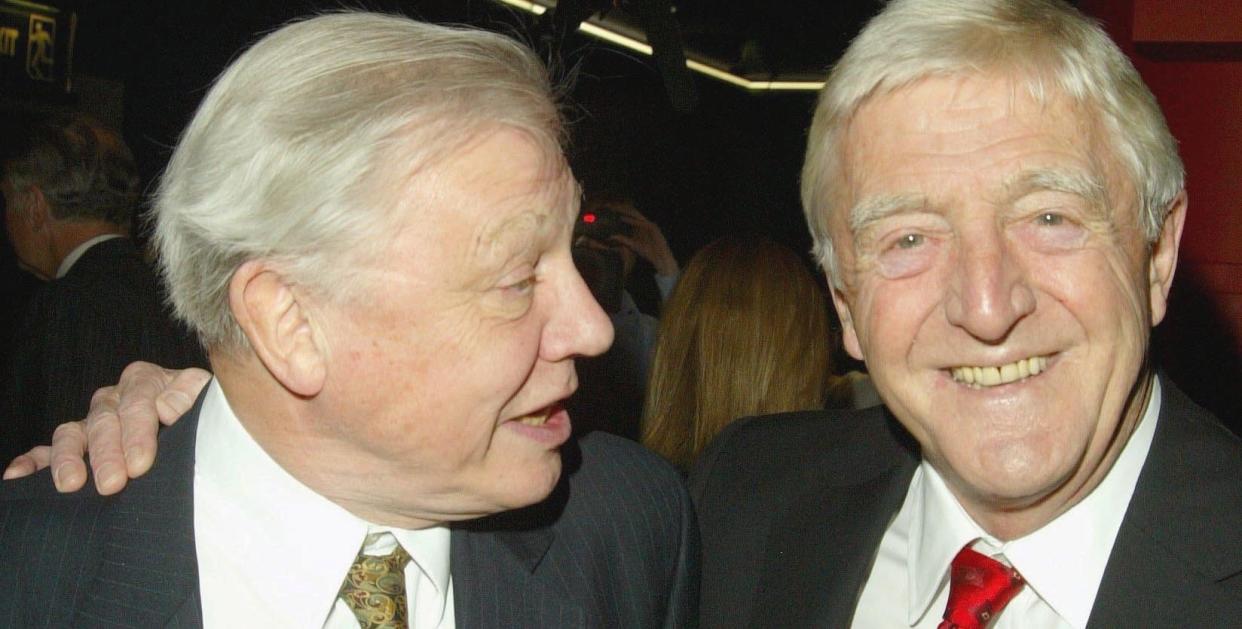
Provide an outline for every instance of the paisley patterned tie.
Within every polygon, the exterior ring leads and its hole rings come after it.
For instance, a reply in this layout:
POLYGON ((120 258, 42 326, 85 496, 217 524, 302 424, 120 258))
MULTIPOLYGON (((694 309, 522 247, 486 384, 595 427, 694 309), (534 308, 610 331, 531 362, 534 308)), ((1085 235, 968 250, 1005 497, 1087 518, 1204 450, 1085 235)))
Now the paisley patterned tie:
POLYGON ((405 586, 404 569, 412 557, 398 544, 393 552, 384 556, 371 556, 359 553, 349 570, 339 594, 356 616, 362 629, 407 629, 407 599, 405 586))

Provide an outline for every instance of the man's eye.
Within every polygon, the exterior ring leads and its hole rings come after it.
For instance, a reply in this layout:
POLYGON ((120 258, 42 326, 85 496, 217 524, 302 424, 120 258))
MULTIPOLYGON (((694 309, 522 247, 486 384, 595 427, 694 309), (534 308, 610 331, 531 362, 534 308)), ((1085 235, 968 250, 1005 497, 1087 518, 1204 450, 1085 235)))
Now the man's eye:
POLYGON ((1044 212, 1037 216, 1036 222, 1042 226, 1059 226, 1065 223, 1066 219, 1063 215, 1053 212, 1044 212))
POLYGON ((895 246, 901 249, 910 249, 918 247, 924 244, 926 239, 922 234, 914 234, 913 233, 903 235, 896 241, 895 246))
POLYGON ((1015 236, 1035 250, 1049 252, 1071 251, 1082 247, 1090 232, 1080 221, 1076 220, 1077 213, 1073 211, 1040 210, 1018 221, 1015 225, 1015 236))
POLYGON ((509 290, 524 294, 529 292, 535 286, 535 278, 532 276, 505 287, 508 291, 509 290))

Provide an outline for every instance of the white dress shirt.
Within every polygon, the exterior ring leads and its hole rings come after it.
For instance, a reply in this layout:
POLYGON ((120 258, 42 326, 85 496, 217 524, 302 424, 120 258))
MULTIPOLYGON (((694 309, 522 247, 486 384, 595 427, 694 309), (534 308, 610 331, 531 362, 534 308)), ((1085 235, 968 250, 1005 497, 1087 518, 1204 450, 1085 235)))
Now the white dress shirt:
POLYGON ((404 571, 411 629, 452 629, 455 624, 449 557, 450 533, 444 526, 414 531, 371 525, 306 487, 281 468, 251 437, 233 413, 217 381, 211 381, 198 423, 194 483, 194 514, 200 590, 205 627, 291 627, 358 628, 356 617, 336 595, 360 548, 373 555, 387 555, 398 541, 413 558, 404 571))
POLYGON ((1111 551, 1154 436, 1161 399, 1159 381, 1153 378, 1152 392, 1141 420, 1111 469, 1090 494, 1048 524, 1020 539, 1003 542, 985 532, 958 503, 937 471, 924 460, 915 472, 901 509, 887 529, 857 607, 852 626, 858 628, 909 627, 919 629, 935 629, 942 618, 948 599, 950 562, 962 547, 973 540, 973 549, 1016 568, 1027 584, 991 625, 989 629, 1083 629, 1087 624, 1111 551))

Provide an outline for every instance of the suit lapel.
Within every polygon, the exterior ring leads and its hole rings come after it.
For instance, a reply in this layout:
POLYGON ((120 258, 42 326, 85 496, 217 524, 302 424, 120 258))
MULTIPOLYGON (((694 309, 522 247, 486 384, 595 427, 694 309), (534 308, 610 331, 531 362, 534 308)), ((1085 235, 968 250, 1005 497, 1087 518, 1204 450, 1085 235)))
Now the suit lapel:
POLYGON ((538 570, 554 539, 554 533, 547 527, 513 528, 508 519, 491 518, 454 528, 451 544, 451 561, 457 626, 475 628, 499 628, 586 627, 585 611, 539 578, 538 570))
POLYGON ((757 627, 848 627, 885 530, 902 503, 919 459, 915 443, 888 413, 867 420, 863 428, 851 435, 841 435, 837 448, 838 456, 824 480, 795 499, 786 513, 778 516, 769 539, 751 624, 757 627))
POLYGON ((201 395, 194 408, 178 422, 161 433, 157 461, 149 475, 133 481, 104 509, 95 533, 107 539, 96 573, 86 586, 73 626, 92 626, 106 622, 139 626, 201 627, 202 619, 199 601, 193 513, 193 474, 196 427, 202 400, 201 395))
POLYGON ((1146 626, 1218 626, 1242 619, 1242 604, 1221 582, 1242 578, 1242 547, 1235 532, 1242 530, 1242 488, 1236 480, 1242 476, 1242 463, 1237 442, 1211 416, 1191 402, 1167 378, 1161 378, 1162 406, 1153 442, 1113 548, 1091 615, 1089 627, 1146 626))
POLYGON ((752 625, 766 627, 847 627, 850 622, 882 536, 890 520, 902 504, 914 465, 897 465, 881 475, 860 483, 807 493, 794 504, 770 540, 768 557, 760 583, 752 625))

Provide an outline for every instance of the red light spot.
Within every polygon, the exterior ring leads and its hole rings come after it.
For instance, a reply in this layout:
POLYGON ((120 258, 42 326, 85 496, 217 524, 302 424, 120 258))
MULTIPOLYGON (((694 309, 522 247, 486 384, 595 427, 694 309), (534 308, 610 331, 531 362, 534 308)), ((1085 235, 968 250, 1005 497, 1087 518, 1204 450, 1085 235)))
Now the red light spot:
POLYGON ((583 222, 590 224, 596 222, 597 216, 593 213, 585 213, 582 217, 583 222))

